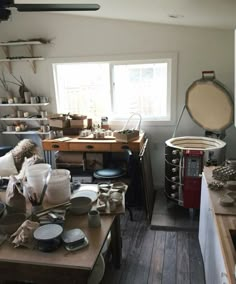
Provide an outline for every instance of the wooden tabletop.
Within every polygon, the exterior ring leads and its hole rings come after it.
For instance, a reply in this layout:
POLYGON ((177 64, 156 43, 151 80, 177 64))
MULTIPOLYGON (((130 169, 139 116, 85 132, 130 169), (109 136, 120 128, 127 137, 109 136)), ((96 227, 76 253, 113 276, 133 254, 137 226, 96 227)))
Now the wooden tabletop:
MULTIPOLYGON (((1 281, 8 280, 24 281, 26 280, 44 284, 50 283, 87 283, 87 280, 95 264, 105 242, 110 231, 113 242, 113 246, 112 251, 115 257, 114 260, 120 266, 121 256, 119 220, 119 216, 115 215, 111 215, 101 216, 101 227, 95 228, 88 227, 88 219, 87 214, 81 215, 73 215, 67 212, 67 214, 64 226, 64 230, 69 229, 80 228, 85 234, 88 240, 89 246, 73 252, 68 252, 62 245, 56 250, 52 252, 43 252, 36 249, 32 250, 24 247, 14 248, 12 244, 8 241, 5 241, 0 247, 0 265, 1 281)), ((4 202, 5 193, 1 191, 0 196, 4 202)))
POLYGON ((53 266, 79 269, 92 270, 108 234, 111 228, 114 218, 114 216, 101 216, 101 227, 97 228, 89 228, 88 226, 87 215, 75 216, 71 215, 65 223, 64 229, 68 229, 79 228, 84 232, 87 237, 89 242, 88 246, 80 250, 73 252, 67 252, 63 246, 53 252, 47 253, 36 250, 33 250, 25 248, 13 248, 12 244, 6 241, 0 248, 0 262, 3 261, 18 263, 33 264, 38 265, 53 266))
POLYGON ((145 134, 141 133, 138 139, 127 142, 118 142, 114 139, 82 139, 78 136, 67 137, 68 139, 65 139, 66 137, 64 137, 57 139, 46 139, 42 141, 42 145, 44 150, 51 151, 68 151, 91 152, 122 152, 127 148, 135 152, 140 152, 143 146, 145 139, 145 134))

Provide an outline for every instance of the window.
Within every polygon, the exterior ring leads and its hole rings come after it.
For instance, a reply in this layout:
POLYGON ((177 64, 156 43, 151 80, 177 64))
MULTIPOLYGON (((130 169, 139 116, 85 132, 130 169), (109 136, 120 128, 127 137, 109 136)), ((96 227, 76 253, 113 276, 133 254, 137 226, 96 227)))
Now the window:
POLYGON ((54 63, 53 66, 57 105, 57 111, 61 113, 76 113, 94 118, 99 119, 103 116, 108 116, 110 120, 118 120, 127 119, 131 113, 136 112, 141 113, 143 121, 171 121, 171 102, 173 103, 173 75, 173 62, 172 58, 165 58, 156 60, 128 61, 93 62, 67 63, 54 63))

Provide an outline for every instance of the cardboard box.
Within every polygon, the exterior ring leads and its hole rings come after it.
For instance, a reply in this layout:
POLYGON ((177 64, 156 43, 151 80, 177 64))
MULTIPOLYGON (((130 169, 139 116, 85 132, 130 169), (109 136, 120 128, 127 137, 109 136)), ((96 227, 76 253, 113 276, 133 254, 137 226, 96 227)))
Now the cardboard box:
POLYGON ((122 130, 120 131, 114 131, 113 134, 114 138, 115 136, 116 141, 120 142, 124 142, 126 143, 130 141, 135 140, 139 138, 139 130, 122 130))
POLYGON ((70 120, 70 127, 73 128, 78 128, 83 129, 88 127, 88 121, 87 119, 75 120, 71 119, 73 120, 70 120))
POLYGON ((49 123, 50 127, 61 128, 68 128, 70 125, 70 121, 67 119, 51 119, 53 118, 49 119, 49 123))

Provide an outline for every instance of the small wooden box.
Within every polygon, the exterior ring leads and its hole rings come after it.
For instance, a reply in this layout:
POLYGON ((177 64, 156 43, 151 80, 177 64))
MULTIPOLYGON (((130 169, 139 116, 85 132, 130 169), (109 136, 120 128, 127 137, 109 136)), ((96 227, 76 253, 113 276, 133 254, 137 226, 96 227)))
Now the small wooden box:
POLYGON ((49 119, 49 123, 50 127, 61 128, 68 128, 70 125, 70 121, 66 119, 49 119))
POLYGON ((83 129, 88 127, 88 120, 86 119, 82 119, 80 120, 70 120, 70 127, 73 128, 78 128, 83 129))
POLYGON ((121 130, 123 131, 114 131, 113 134, 114 138, 115 136, 116 141, 122 142, 126 142, 126 143, 130 141, 135 140, 139 138, 139 130, 123 130, 125 131, 121 130))

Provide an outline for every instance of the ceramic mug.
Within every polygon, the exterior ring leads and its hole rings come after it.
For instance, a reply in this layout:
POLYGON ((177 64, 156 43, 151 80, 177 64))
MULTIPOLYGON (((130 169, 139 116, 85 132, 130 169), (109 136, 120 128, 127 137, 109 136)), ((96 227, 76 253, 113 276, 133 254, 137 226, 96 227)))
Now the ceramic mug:
POLYGON ((40 96, 39 99, 40 103, 47 103, 48 101, 48 97, 42 96, 40 96))
POLYGON ((31 92, 24 92, 24 97, 25 103, 28 103, 26 104, 31 103, 31 92))
POLYGON ((9 125, 6 127, 6 131, 11 132, 11 131, 15 131, 15 127, 11 125, 9 125))
POLYGON ((90 210, 88 213, 88 226, 92 228, 100 227, 101 225, 101 220, 99 211, 95 210, 90 210))
POLYGON ((17 110, 17 117, 20 118, 24 116, 24 114, 22 110, 17 110))
POLYGON ((35 96, 37 97, 32 97, 31 95, 30 100, 31 105, 32 104, 36 104, 40 102, 40 101, 39 97, 35 96))
POLYGON ((47 116, 47 111, 40 111, 41 118, 46 118, 47 116))
POLYGON ((18 97, 13 97, 13 101, 15 104, 20 103, 20 98, 18 97))

